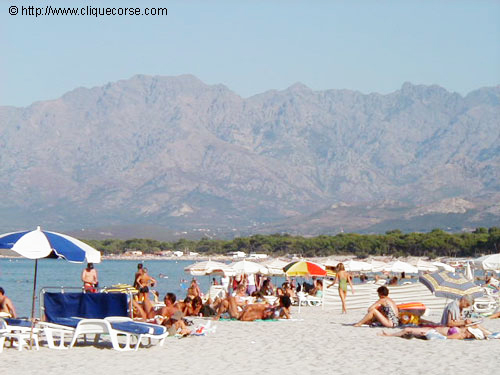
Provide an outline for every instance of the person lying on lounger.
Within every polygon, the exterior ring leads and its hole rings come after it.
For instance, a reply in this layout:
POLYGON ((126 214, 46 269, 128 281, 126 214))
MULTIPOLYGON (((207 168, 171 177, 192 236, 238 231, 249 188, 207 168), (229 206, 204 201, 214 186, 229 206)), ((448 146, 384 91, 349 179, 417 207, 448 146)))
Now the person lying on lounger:
POLYGON ((396 303, 392 299, 388 297, 389 292, 388 287, 382 286, 377 289, 379 300, 372 305, 368 308, 368 312, 363 319, 354 325, 354 326, 358 327, 364 324, 380 324, 386 327, 390 328, 395 327, 399 325, 399 320, 398 316, 399 312, 396 303))
POLYGON ((382 332, 380 335, 390 337, 416 338, 429 339, 443 338, 452 339, 483 339, 490 335, 491 333, 483 327, 479 325, 473 325, 475 326, 463 327, 446 327, 442 326, 434 327, 409 327, 394 333, 382 332))

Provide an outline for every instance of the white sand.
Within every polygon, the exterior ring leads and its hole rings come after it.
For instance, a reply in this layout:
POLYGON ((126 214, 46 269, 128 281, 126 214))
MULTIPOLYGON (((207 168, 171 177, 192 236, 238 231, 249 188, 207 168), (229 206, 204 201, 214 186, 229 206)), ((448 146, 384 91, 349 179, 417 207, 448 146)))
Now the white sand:
MULTIPOLYGON (((353 311, 343 315, 316 307, 304 307, 299 315, 294 307, 294 318, 304 319, 299 321, 255 322, 222 321, 212 323, 217 326, 217 331, 204 337, 168 338, 163 347, 140 348, 138 352, 117 352, 105 346, 82 346, 63 351, 53 350, 43 347, 38 351, 31 351, 6 348, 0 356, 3 373, 8 374, 93 374, 175 374, 179 373, 202 374, 245 374, 266 372, 272 374, 312 374, 323 373, 356 374, 360 373, 375 374, 403 373, 408 374, 445 374, 453 372, 479 374, 498 373, 500 364, 497 357, 500 352, 500 340, 476 341, 447 340, 431 341, 383 337, 376 335, 383 329, 364 327, 360 328, 344 325, 359 320, 364 312, 353 311)), ((483 325, 493 331, 500 331, 500 319, 486 320, 483 325)), ((439 320, 435 315, 432 320, 439 320)))

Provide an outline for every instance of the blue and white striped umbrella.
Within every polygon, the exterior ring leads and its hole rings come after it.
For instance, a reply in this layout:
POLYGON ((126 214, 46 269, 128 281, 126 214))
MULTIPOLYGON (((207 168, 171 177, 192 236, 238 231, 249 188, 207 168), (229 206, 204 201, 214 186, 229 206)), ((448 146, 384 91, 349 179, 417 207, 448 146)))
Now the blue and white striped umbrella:
POLYGON ((67 235, 59 233, 41 230, 39 226, 36 230, 30 231, 22 231, 0 235, 0 248, 13 250, 22 256, 31 259, 37 259, 49 257, 56 257, 63 258, 70 262, 80 263, 84 262, 99 263, 101 255, 99 251, 79 240, 67 235))
POLYGON ((465 295, 470 295, 475 298, 481 297, 484 293, 481 287, 478 286, 471 281, 465 278, 462 274, 444 271, 421 275, 418 280, 425 285, 437 297, 441 297, 453 299, 459 299, 465 295))
POLYGON ((21 231, 0 235, 0 249, 10 249, 27 258, 35 260, 31 318, 34 319, 37 277, 37 265, 38 259, 50 257, 56 257, 65 259, 70 262, 79 263, 86 261, 90 263, 100 263, 100 252, 92 247, 70 236, 54 232, 42 231, 38 226, 37 229, 32 231, 21 231))

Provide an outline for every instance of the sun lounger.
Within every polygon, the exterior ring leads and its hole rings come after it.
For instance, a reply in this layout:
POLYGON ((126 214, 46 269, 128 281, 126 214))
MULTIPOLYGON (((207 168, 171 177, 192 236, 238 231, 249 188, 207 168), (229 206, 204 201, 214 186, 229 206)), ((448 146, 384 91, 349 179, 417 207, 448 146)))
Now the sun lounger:
POLYGON ((11 340, 11 342, 16 339, 18 350, 20 351, 25 347, 29 347, 30 340, 34 343, 35 349, 39 350, 38 329, 34 327, 32 333, 31 323, 27 321, 15 319, 4 319, 0 318, 0 352, 2 351, 5 343, 6 338, 11 340), (11 324, 8 323, 9 320, 11 324))
POLYGON ((44 293, 43 309, 47 321, 40 323, 46 338, 49 348, 64 349, 74 346, 81 335, 95 334, 94 343, 97 343, 103 334, 109 335, 113 348, 120 351, 129 350, 137 350, 143 338, 156 339, 162 344, 166 334, 166 329, 162 326, 134 321, 128 317, 128 295, 119 293, 97 293, 93 294, 77 293, 44 293), (125 337, 125 343, 120 346, 118 338, 125 337), (68 337, 72 338, 68 347, 65 342, 68 337), (134 338, 136 343, 132 344, 134 338))
POLYGON ((106 317, 105 320, 111 323, 113 328, 120 328, 121 330, 125 330, 136 333, 141 335, 141 338, 145 338, 149 340, 149 345, 152 345, 153 340, 156 340, 161 347, 164 343, 165 339, 169 334, 166 327, 156 324, 134 321, 133 319, 126 317, 106 317))
MULTIPOLYGON (((81 319, 78 323, 75 329, 72 340, 69 347, 72 348, 76 344, 78 339, 81 335, 94 334, 94 344, 97 345, 102 335, 105 334, 109 335, 114 350, 121 351, 137 350, 139 346, 143 335, 134 333, 136 327, 130 327, 131 330, 123 330, 113 328, 110 322, 104 319, 81 319), (120 345, 118 338, 123 335, 125 338, 125 344, 120 345), (136 344, 132 347, 132 337, 136 337, 136 344)), ((129 327, 123 326, 124 329, 129 328, 129 327)), ((86 335, 85 337, 85 343, 86 341, 86 335)))

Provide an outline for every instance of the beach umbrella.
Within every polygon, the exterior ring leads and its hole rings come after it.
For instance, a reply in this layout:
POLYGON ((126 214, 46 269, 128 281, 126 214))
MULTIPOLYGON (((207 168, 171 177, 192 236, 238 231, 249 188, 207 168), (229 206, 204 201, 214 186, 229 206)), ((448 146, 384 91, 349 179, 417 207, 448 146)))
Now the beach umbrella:
POLYGON ((343 262, 344 267, 346 271, 355 272, 366 272, 371 271, 372 267, 373 266, 369 263, 361 261, 351 260, 347 260, 349 261, 343 262))
POLYGON ((265 274, 267 269, 258 263, 256 263, 251 261, 243 260, 241 261, 235 262, 230 264, 229 266, 233 269, 236 274, 258 274, 256 273, 265 274))
POLYGON ((445 271, 441 271, 419 276, 419 281, 425 285, 437 297, 443 297, 453 299, 458 299, 465 295, 472 295, 474 298, 481 297, 484 293, 481 287, 466 279, 462 274, 445 271))
POLYGON ((470 262, 467 262, 465 270, 465 278, 471 281, 474 281, 474 274, 471 268, 471 266, 470 262))
POLYGON ((188 266, 184 268, 184 271, 194 276, 202 276, 214 274, 224 274, 228 276, 231 276, 235 274, 234 270, 228 265, 224 263, 210 260, 195 263, 188 266))
POLYGON ((416 266, 419 271, 430 272, 434 272, 438 271, 438 267, 431 262, 425 261, 421 259, 419 259, 416 264, 416 266))
POLYGON ((499 271, 500 269, 500 253, 498 254, 494 254, 486 255, 482 257, 476 259, 475 258, 473 262, 476 267, 484 270, 495 271, 499 271))
POLYGON ((387 272, 396 273, 410 273, 417 274, 418 272, 418 268, 408 263, 397 260, 398 261, 391 262, 387 264, 386 265, 383 270, 383 271, 387 272))
POLYGON ((436 261, 435 261, 431 263, 438 268, 439 269, 440 269, 451 272, 455 272, 455 268, 452 266, 448 264, 442 262, 436 261))
POLYGON ((38 226, 36 230, 7 233, 0 236, 0 249, 9 249, 14 251, 24 257, 35 260, 33 291, 31 317, 33 323, 35 306, 37 275, 38 259, 51 257, 54 258, 62 258, 74 263, 82 263, 85 261, 92 263, 99 263, 101 258, 100 252, 92 247, 77 239, 67 235, 55 232, 42 230, 38 226))
POLYGON ((339 261, 335 259, 330 258, 326 260, 324 264, 325 267, 332 267, 332 268, 337 266, 338 263, 340 263, 339 261))
POLYGON ((265 267, 266 271, 266 275, 273 276, 283 276, 284 274, 283 267, 284 267, 289 263, 280 259, 271 259, 271 260, 261 263, 261 265, 265 267))
POLYGON ((387 263, 375 260, 372 259, 370 263, 371 263, 371 272, 382 272, 387 265, 387 263))
POLYGON ((326 276, 326 272, 325 268, 321 265, 314 262, 304 260, 295 261, 290 263, 283 268, 283 270, 287 276, 319 276, 323 277, 326 276))

